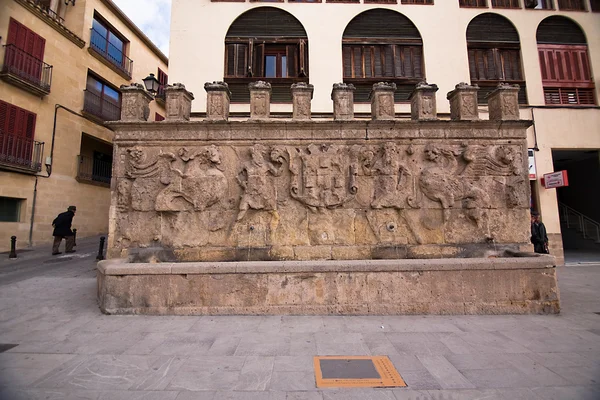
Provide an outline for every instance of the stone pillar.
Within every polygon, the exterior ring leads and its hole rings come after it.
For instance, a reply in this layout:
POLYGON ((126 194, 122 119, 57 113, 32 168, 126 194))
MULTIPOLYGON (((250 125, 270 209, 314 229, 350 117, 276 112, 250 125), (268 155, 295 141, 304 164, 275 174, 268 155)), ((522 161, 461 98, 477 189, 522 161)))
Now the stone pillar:
POLYGON ((147 121, 150 113, 149 104, 153 98, 145 89, 143 85, 136 83, 129 85, 121 85, 122 100, 121 113, 121 121, 147 121))
POLYGON ((371 101, 371 112, 373 120, 392 120, 395 118, 394 97, 394 93, 396 89, 396 83, 379 82, 374 84, 370 93, 369 97, 371 101))
POLYGON ((334 120, 352 120, 354 117, 354 99, 353 95, 355 88, 353 84, 337 83, 333 85, 331 97, 333 101, 333 112, 334 120))
POLYGON ((411 102, 411 120, 437 120, 436 93, 438 89, 437 84, 429 84, 423 80, 422 82, 418 83, 412 93, 410 98, 411 102))
POLYGON ((447 94, 447 98, 450 102, 451 120, 479 120, 478 109, 478 104, 477 93, 480 88, 476 85, 472 86, 466 83, 462 82, 455 86, 455 89, 447 94))
POLYGON ((518 97, 519 89, 520 89, 519 85, 513 85, 505 83, 499 83, 496 89, 488 95, 489 119, 497 121, 516 120, 520 120, 518 97))
POLYGON ((216 81, 214 82, 205 82, 204 88, 207 93, 207 98, 206 119, 215 121, 219 120, 223 121, 227 121, 228 119, 230 108, 230 96, 231 94, 228 88, 228 84, 220 81, 216 81))
POLYGON ((291 84, 291 89, 293 100, 293 120, 311 120, 311 102, 313 95, 314 88, 312 84, 302 83, 291 84))
POLYGON ((186 90, 184 85, 180 83, 175 83, 172 85, 167 85, 165 88, 166 104, 166 120, 173 121, 189 121, 191 112, 191 104, 194 97, 192 93, 186 90))
POLYGON ((250 92, 250 119, 268 119, 270 115, 271 87, 270 83, 262 81, 256 81, 258 82, 253 82, 248 85, 250 92))

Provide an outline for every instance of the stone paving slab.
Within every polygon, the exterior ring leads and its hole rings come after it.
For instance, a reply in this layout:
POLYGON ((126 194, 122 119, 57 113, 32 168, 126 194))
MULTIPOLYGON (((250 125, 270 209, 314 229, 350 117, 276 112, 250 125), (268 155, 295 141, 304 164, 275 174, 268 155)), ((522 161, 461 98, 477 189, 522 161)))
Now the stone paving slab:
POLYGON ((142 316, 108 316, 100 313, 96 301, 95 272, 82 262, 66 264, 50 272, 41 264, 39 276, 31 276, 31 268, 22 280, 17 280, 14 270, 6 282, 0 267, 0 343, 14 343, 19 345, 0 354, 0 400, 122 400, 220 400, 224 399, 275 400, 375 399, 394 400, 469 400, 473 399, 528 400, 600 400, 600 316, 593 312, 600 312, 600 266, 570 267, 557 269, 564 310, 557 316, 235 316, 162 317, 142 316), (387 355, 408 385, 404 388, 376 389, 316 389, 312 360, 315 355, 387 355))

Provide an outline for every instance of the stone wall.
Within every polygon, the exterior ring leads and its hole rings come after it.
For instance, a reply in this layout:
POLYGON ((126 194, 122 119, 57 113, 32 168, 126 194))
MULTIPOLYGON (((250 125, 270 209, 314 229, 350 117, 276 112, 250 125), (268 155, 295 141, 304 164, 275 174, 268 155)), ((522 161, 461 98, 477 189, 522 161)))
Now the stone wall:
POLYGON ((180 85, 167 89, 167 120, 156 123, 144 122, 143 112, 148 100, 135 88, 124 91, 123 121, 110 124, 116 133, 108 257, 115 258, 131 257, 138 261, 194 261, 287 260, 473 257, 508 248, 516 249, 529 242, 529 190, 525 131, 531 121, 519 121, 516 89, 505 86, 497 90, 498 101, 489 101, 494 120, 478 120, 476 87, 461 85, 448 94, 452 109, 452 120, 437 120, 435 109, 435 85, 420 84, 413 95, 413 120, 398 120, 393 116, 393 85, 374 84, 372 120, 353 120, 352 85, 337 84, 333 89, 334 120, 310 120, 311 85, 294 88, 294 119, 278 121, 269 117, 270 95, 268 84, 255 84, 252 88, 251 118, 246 121, 228 121, 229 99, 226 84, 207 84, 208 99, 207 120, 189 121, 189 105, 194 97, 180 85))

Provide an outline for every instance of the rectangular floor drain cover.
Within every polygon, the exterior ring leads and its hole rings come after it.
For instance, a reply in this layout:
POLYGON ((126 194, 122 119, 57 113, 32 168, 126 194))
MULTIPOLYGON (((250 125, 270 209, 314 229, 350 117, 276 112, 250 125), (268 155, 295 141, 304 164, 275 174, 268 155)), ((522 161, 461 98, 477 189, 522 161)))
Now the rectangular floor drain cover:
POLYGON ((319 356, 314 358, 314 364, 317 387, 401 387, 407 386, 387 356, 319 356))
POLYGON ((0 353, 4 352, 13 348, 19 345, 17 344, 4 344, 0 343, 0 353))

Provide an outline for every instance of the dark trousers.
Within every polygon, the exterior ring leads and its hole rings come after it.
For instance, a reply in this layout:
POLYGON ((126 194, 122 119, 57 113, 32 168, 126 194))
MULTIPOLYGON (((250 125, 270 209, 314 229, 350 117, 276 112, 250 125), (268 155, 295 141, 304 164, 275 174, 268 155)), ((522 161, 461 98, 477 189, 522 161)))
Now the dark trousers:
POLYGON ((68 252, 72 251, 73 249, 74 244, 75 240, 74 236, 54 236, 54 239, 52 253, 58 253, 59 251, 59 247, 61 243, 63 238, 66 240, 65 247, 65 251, 68 252))

